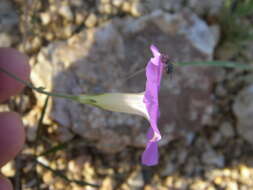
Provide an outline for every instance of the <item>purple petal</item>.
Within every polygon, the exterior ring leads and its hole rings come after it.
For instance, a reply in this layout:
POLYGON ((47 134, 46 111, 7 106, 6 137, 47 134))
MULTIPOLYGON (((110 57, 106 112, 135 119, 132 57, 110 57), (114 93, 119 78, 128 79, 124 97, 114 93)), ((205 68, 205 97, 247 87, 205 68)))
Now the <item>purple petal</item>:
POLYGON ((146 88, 144 96, 144 100, 143 100, 146 106, 147 110, 149 114, 149 120, 151 127, 149 131, 147 136, 148 142, 145 150, 142 156, 142 163, 146 165, 154 165, 158 163, 158 147, 157 143, 161 138, 161 136, 159 130, 157 126, 157 122, 159 115, 159 107, 158 96, 164 65, 164 64, 161 60, 161 55, 157 48, 153 45, 150 46, 151 50, 154 56, 155 57, 151 58, 147 65, 146 70, 146 77, 147 79, 146 84, 146 88))
POLYGON ((158 160, 159 156, 158 151, 158 146, 157 142, 148 142, 148 143, 145 150, 142 155, 142 162, 144 165, 151 166, 158 164, 158 160))

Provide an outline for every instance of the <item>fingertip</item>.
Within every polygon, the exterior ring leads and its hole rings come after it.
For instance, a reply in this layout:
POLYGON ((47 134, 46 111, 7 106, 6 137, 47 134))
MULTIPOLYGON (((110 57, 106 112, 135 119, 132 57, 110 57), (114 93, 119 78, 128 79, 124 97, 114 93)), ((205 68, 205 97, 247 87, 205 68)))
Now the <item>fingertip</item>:
MULTIPOLYGON (((16 50, 11 48, 0 48, 0 67, 10 72, 18 77, 23 80, 27 80, 29 79, 30 69, 28 62, 28 57, 16 50)), ((0 82, 1 80, 0 87, 0 101, 2 101, 6 99, 10 96, 14 95, 18 93, 23 89, 24 85, 12 78, 8 76, 4 73, 0 71, 0 82)))
POLYGON ((25 140, 25 133, 21 118, 20 117, 17 113, 13 112, 4 113, 0 113, 0 132, 1 130, 0 137, 0 153, 1 157, 0 158, 0 167, 2 166, 10 160, 14 158, 20 150, 21 150, 25 140))

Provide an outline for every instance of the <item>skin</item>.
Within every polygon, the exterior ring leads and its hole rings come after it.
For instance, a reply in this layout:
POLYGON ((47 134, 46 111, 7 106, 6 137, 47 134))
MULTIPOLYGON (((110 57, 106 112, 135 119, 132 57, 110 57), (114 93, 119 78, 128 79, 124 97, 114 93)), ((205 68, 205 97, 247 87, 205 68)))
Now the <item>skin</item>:
MULTIPOLYGON (((16 156, 21 149, 24 143, 25 138, 25 134, 24 129, 21 118, 17 113, 13 112, 2 112, 0 115, 0 168, 5 165, 5 164, 16 156)), ((24 80, 29 80, 30 69, 28 63, 28 58, 24 55, 14 49, 8 48, 0 48, 0 67, 5 69, 14 74, 18 77, 24 80)), ((10 96, 18 94, 25 86, 3 73, 0 72, 0 102, 7 100, 10 96)), ((0 190, 13 190, 12 186, 9 180, 0 175, 0 190)))

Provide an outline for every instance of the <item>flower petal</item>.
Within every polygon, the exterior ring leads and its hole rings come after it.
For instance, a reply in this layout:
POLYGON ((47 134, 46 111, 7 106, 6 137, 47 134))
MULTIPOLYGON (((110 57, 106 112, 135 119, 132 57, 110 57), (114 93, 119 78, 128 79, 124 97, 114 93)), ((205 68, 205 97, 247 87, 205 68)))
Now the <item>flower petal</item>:
POLYGON ((149 130, 147 137, 148 141, 148 143, 144 152, 142 156, 142 163, 146 165, 153 165, 157 164, 158 160, 158 147, 157 140, 158 142, 161 138, 160 132, 157 126, 157 122, 159 115, 159 107, 158 96, 164 65, 164 64, 161 60, 161 54, 158 50, 154 45, 151 45, 151 50, 154 56, 155 57, 151 58, 147 65, 146 70, 146 77, 147 79, 146 84, 146 88, 144 96, 144 102, 148 111, 149 116, 149 120, 151 127, 149 130))
POLYGON ((156 142, 148 142, 148 143, 145 150, 142 155, 142 163, 145 165, 150 166, 157 165, 158 163, 159 158, 158 147, 158 143, 156 142))
POLYGON ((154 64, 158 64, 158 62, 160 58, 159 58, 161 54, 160 53, 157 47, 153 45, 151 45, 150 48, 154 56, 154 58, 151 58, 151 60, 154 64))

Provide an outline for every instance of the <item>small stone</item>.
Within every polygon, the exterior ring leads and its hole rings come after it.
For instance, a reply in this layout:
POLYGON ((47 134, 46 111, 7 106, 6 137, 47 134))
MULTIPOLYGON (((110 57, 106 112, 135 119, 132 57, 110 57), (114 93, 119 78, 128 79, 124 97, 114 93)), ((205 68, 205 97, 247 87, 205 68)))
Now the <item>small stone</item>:
POLYGON ((23 43, 22 46, 23 50, 28 53, 32 53, 36 51, 41 47, 42 43, 41 38, 37 36, 32 39, 30 39, 23 43))
POLYGON ((75 17, 75 23, 79 25, 80 24, 82 24, 86 17, 87 17, 88 13, 84 11, 80 12, 76 12, 75 17))
POLYGON ((238 190, 239 188, 238 184, 237 183, 233 181, 229 181, 227 184, 226 190, 238 190))
POLYGON ((52 41, 54 38, 55 37, 53 33, 49 32, 48 31, 45 35, 45 37, 48 41, 52 41))
POLYGON ((40 14, 40 18, 42 22, 43 25, 48 25, 50 23, 51 19, 50 13, 46 12, 40 14))
POLYGON ((60 7, 58 11, 59 11, 59 14, 69 21, 72 21, 73 19, 73 14, 69 6, 65 5, 64 5, 60 7))
POLYGON ((0 47, 10 47, 12 43, 11 35, 10 37, 9 34, 5 33, 4 33, 0 33, 0 47))
POLYGON ((215 190, 217 189, 213 186, 209 186, 204 190, 215 190))
POLYGON ((112 0, 112 4, 116 7, 119 7, 123 4, 124 0, 112 0))
POLYGON ((64 28, 62 37, 67 38, 69 38, 72 34, 74 30, 74 27, 71 25, 67 25, 69 26, 65 26, 64 28))
POLYGON ((7 177, 11 177, 15 176, 15 172, 16 174, 15 170, 14 161, 11 161, 9 162, 0 169, 1 173, 7 177))
POLYGON ((122 10, 125 12, 130 13, 131 11, 131 7, 132 9, 130 2, 126 1, 125 1, 122 6, 122 10))
POLYGON ((223 181, 223 177, 219 176, 218 176, 214 179, 214 183, 217 185, 221 185, 222 184, 224 180, 223 181))
POLYGON ((100 3, 107 4, 111 3, 110 2, 110 0, 100 0, 100 3))
POLYGON ((177 178, 174 182, 174 187, 175 189, 186 190, 187 186, 187 183, 185 179, 183 178, 177 178))
POLYGON ((100 14, 101 13, 110 15, 111 13, 112 15, 113 6, 112 8, 111 4, 101 4, 99 7, 100 14))
POLYGON ((251 173, 248 167, 244 165, 241 165, 239 168, 241 176, 244 178, 248 178, 248 180, 251 176, 251 173))
POLYGON ((221 124, 221 126, 220 131, 223 136, 229 138, 234 136, 234 130, 230 122, 225 122, 221 124))
POLYGON ((134 172, 130 175, 130 176, 127 181, 128 185, 132 188, 130 189, 138 189, 142 187, 143 187, 144 183, 142 174, 139 170, 134 172))
POLYGON ((114 180, 112 178, 108 177, 106 177, 103 181, 101 187, 100 188, 104 190, 113 190, 114 188, 113 187, 114 185, 113 184, 114 180))
POLYGON ((91 28, 95 26, 97 22, 97 18, 95 14, 93 13, 91 13, 87 18, 85 21, 85 26, 89 28, 91 28))
POLYGON ((73 172, 73 173, 81 171, 80 170, 80 169, 76 164, 74 160, 72 160, 68 162, 68 167, 69 171, 73 172))
POLYGON ((142 15, 143 13, 144 8, 143 7, 141 3, 139 2, 134 2, 132 5, 131 9, 131 13, 134 17, 138 17, 142 15))
POLYGON ((209 184, 206 182, 201 180, 197 180, 192 183, 194 184, 191 184, 190 189, 193 190, 203 190, 207 189, 207 188, 209 184))
POLYGON ((170 176, 167 176, 164 182, 167 187, 172 187, 174 182, 174 178, 173 177, 169 175, 170 176))
POLYGON ((66 189, 70 189, 66 187, 66 185, 63 180, 58 180, 54 183, 55 189, 57 189, 61 190, 66 189))
POLYGON ((52 173, 53 172, 47 171, 45 172, 44 172, 42 176, 44 183, 48 184, 49 185, 54 183, 55 181, 54 182, 54 177, 52 173))
POLYGON ((223 167, 224 165, 224 158, 223 156, 218 154, 214 151, 212 150, 210 150, 206 152, 202 155, 202 161, 207 164, 210 165, 214 165, 219 167, 223 167))
POLYGON ((34 51, 38 50, 41 46, 42 45, 42 41, 40 37, 36 36, 32 41, 32 43, 33 51, 34 51))
POLYGON ((91 179, 92 179, 95 174, 95 170, 92 165, 88 162, 84 163, 84 165, 83 174, 85 178, 90 180, 91 179))

